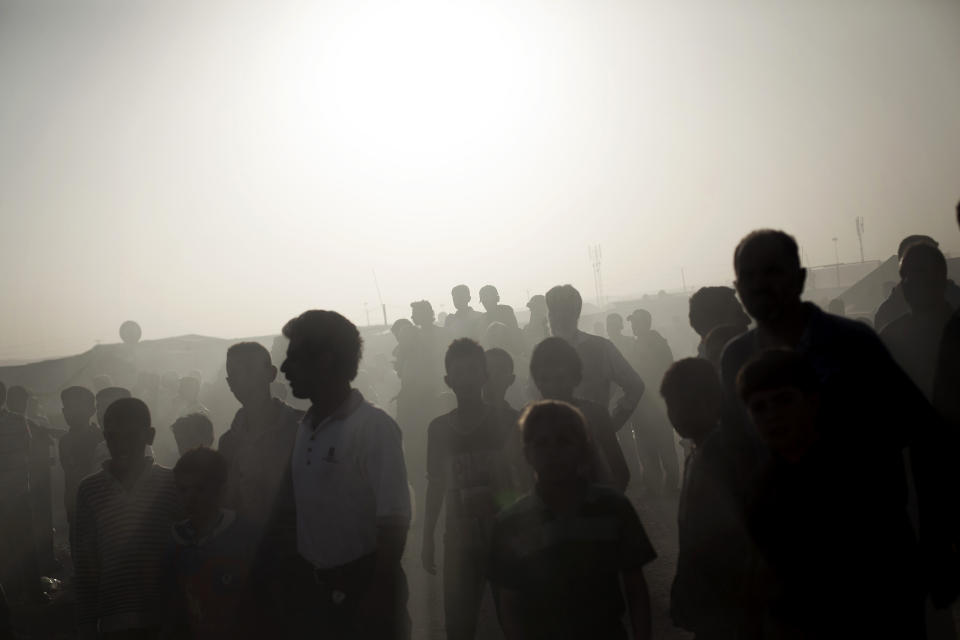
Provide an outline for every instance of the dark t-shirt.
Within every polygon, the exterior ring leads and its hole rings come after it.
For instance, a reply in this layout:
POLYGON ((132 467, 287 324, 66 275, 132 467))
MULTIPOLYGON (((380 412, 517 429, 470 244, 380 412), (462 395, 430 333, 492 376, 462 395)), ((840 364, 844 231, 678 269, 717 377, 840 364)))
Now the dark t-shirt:
POLYGON ((482 422, 467 432, 460 427, 457 409, 433 420, 428 428, 427 441, 427 469, 429 481, 445 489, 446 520, 445 541, 461 545, 486 547, 493 521, 498 511, 510 501, 512 484, 510 470, 504 447, 508 433, 510 415, 488 408, 482 422))
POLYGON ((934 383, 933 402, 935 407, 955 430, 960 424, 960 312, 955 312, 943 331, 934 383))
POLYGON ((895 360, 927 397, 932 398, 935 373, 943 331, 953 313, 951 308, 945 301, 940 308, 932 312, 920 314, 909 312, 892 321, 881 330, 879 335, 895 360))
POLYGON ((551 640, 625 638, 626 634, 621 621, 626 609, 619 578, 621 573, 641 568, 655 558, 656 554, 632 505, 621 493, 605 487, 589 486, 575 516, 557 517, 535 493, 526 496, 499 515, 494 526, 489 579, 496 587, 516 592, 526 638, 551 640))

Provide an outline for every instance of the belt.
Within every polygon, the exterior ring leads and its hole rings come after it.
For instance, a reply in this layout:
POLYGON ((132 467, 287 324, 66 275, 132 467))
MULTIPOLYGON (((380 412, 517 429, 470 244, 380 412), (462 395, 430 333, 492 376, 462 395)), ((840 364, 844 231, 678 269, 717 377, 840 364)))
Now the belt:
POLYGON ((330 568, 325 568, 313 567, 313 574, 315 582, 320 585, 327 585, 348 580, 356 579, 360 575, 372 572, 375 566, 376 560, 376 552, 364 556, 345 564, 330 568))

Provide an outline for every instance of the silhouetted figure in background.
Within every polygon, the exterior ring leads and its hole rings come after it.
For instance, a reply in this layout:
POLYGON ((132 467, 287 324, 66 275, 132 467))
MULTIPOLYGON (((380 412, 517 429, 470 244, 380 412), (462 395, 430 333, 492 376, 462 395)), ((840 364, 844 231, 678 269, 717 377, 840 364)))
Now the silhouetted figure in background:
POLYGON ((529 322, 522 330, 525 346, 525 351, 530 354, 538 343, 550 336, 548 316, 548 311, 545 296, 539 294, 531 297, 526 306, 530 312, 529 322))
POLYGON ((78 489, 74 559, 79 631, 82 638, 95 637, 98 629, 102 638, 158 638, 163 612, 162 577, 164 573, 163 557, 169 538, 170 527, 180 511, 180 505, 171 470, 157 465, 145 453, 154 436, 149 410, 140 399, 120 398, 109 405, 104 416, 104 437, 111 456, 100 471, 82 481, 78 489))
POLYGON ((214 431, 212 421, 203 413, 193 413, 180 418, 170 427, 176 442, 179 456, 192 449, 203 447, 209 448, 213 446, 214 440, 214 431))
POLYGON ((692 295, 689 302, 689 324, 702 339, 698 351, 700 357, 704 356, 705 339, 714 328, 723 325, 729 325, 740 328, 742 333, 747 330, 750 320, 744 311, 732 288, 723 286, 710 286, 701 288, 692 295))
MULTIPOLYGON (((909 304, 905 298, 901 283, 894 286, 887 297, 877 309, 874 320, 874 326, 877 332, 881 331, 890 323, 910 311, 909 304)), ((927 235, 912 235, 902 239, 897 252, 898 262, 901 262, 908 248, 915 244, 925 244, 936 248, 940 247, 937 241, 927 235)), ((960 306, 960 286, 948 279, 945 291, 945 296, 950 307, 954 309, 960 306)))
POLYGON ((483 394, 484 402, 496 410, 513 417, 513 422, 519 415, 513 402, 508 399, 508 394, 514 390, 516 378, 513 359, 506 350, 498 348, 492 348, 485 351, 487 371, 487 381, 483 388, 483 394))
POLYGON ((359 365, 362 342, 357 327, 336 312, 312 310, 287 322, 282 333, 291 341, 282 368, 296 397, 309 399, 312 405, 299 426, 291 461, 297 513, 297 549, 310 568, 304 575, 291 574, 287 615, 292 617, 291 637, 372 638, 409 638, 410 624, 406 611, 407 583, 400 564, 410 520, 411 511, 400 429, 387 414, 369 404, 351 386, 359 365))
MULTIPOLYGON (((679 488, 679 465, 673 434, 668 421, 662 399, 653 393, 642 396, 633 417, 633 428, 640 460, 643 467, 642 483, 651 495, 674 494, 679 488)), ((659 381, 673 362, 673 355, 668 343, 659 332, 652 329, 652 318, 649 312, 643 309, 636 309, 629 317, 634 337, 632 352, 636 369, 642 379, 659 381)))
MULTIPOLYGON (((114 402, 119 399, 132 397, 128 389, 121 387, 107 387, 97 392, 95 396, 97 423, 102 431, 104 423, 104 418, 107 408, 114 402)), ((106 441, 102 441, 98 444, 95 454, 95 460, 96 470, 99 470, 102 464, 111 458, 106 441)), ((152 448, 148 444, 147 455, 153 455, 152 448)), ((172 433, 170 437, 172 442, 172 433)))
POLYGON ((624 321, 622 316, 618 313, 612 313, 607 315, 606 322, 606 330, 607 336, 636 370, 636 363, 633 357, 635 349, 635 344, 633 339, 623 333, 624 329, 624 321))
POLYGON ((513 308, 508 305, 500 304, 500 296, 498 290, 493 285, 484 285, 479 292, 479 297, 481 304, 486 311, 483 315, 482 328, 484 331, 488 325, 494 322, 501 322, 509 328, 514 330, 518 330, 518 325, 513 308))
MULTIPOLYGON (((951 465, 941 458, 946 440, 936 416, 923 396, 893 361, 875 333, 861 323, 827 314, 812 304, 801 301, 806 272, 800 265, 798 246, 792 237, 780 231, 762 230, 751 233, 740 242, 734 256, 737 292, 758 326, 727 345, 722 357, 722 377, 733 406, 741 406, 735 391, 736 375, 745 364, 767 348, 792 348, 808 358, 821 385, 817 429, 824 447, 846 461, 851 473, 863 478, 870 490, 858 499, 877 506, 875 511, 886 519, 870 538, 861 542, 861 551, 871 550, 875 557, 884 557, 892 579, 900 586, 896 596, 914 602, 922 623, 923 602, 916 544, 907 512, 907 487, 902 449, 909 445, 920 508, 920 524, 935 602, 941 605, 954 599, 954 576, 948 575, 953 533, 945 506, 953 484, 944 475, 951 465)), ((737 467, 748 470, 758 468, 757 431, 744 423, 735 410, 724 417, 723 431, 738 452, 737 467)), ((891 630, 913 631, 914 620, 906 615, 900 619, 887 618, 891 630)))
POLYGON ((585 417, 587 431, 594 451, 592 469, 587 477, 591 482, 610 486, 624 492, 629 483, 630 473, 607 407, 575 396, 582 378, 582 363, 576 350, 564 339, 557 337, 550 337, 541 342, 535 349, 531 357, 530 374, 543 399, 566 402, 579 410, 585 417))
POLYGON ((110 376, 105 374, 100 374, 93 377, 92 382, 95 393, 99 393, 103 390, 114 386, 114 385, 110 376))
POLYGON ((932 398, 935 373, 943 331, 954 311, 945 299, 947 280, 947 262, 939 249, 929 244, 919 243, 906 248, 900 263, 901 282, 899 286, 903 297, 909 307, 910 311, 887 324, 880 332, 880 336, 894 358, 927 397, 932 398))
POLYGON ((73 386, 61 391, 62 413, 69 430, 59 441, 59 458, 64 474, 64 503, 69 529, 69 535, 72 547, 75 530, 76 494, 81 479, 98 471, 96 452, 97 448, 103 441, 102 430, 92 420, 96 413, 95 395, 89 390, 80 386, 73 386))
POLYGON ((719 372, 720 368, 721 358, 723 350, 730 341, 742 334, 745 330, 744 326, 724 324, 716 327, 711 330, 702 341, 700 356, 710 362, 719 372))
POLYGON ((39 591, 37 583, 39 576, 34 548, 32 514, 29 490, 30 486, 30 455, 31 437, 25 416, 9 411, 4 405, 7 400, 7 388, 0 382, 0 542, 0 580, 12 602, 18 604, 39 591))
POLYGON ((510 424, 502 421, 500 412, 484 402, 482 391, 488 379, 485 354, 481 346, 466 337, 452 342, 445 356, 446 383, 457 397, 457 408, 433 420, 428 429, 427 462, 428 481, 421 563, 430 574, 436 573, 434 534, 442 507, 446 502, 446 519, 444 527, 443 598, 447 639, 472 640, 476 631, 481 602, 486 585, 491 531, 494 519, 508 496, 512 497, 510 471, 504 450, 510 424))
POLYGON ((676 571, 671 591, 670 614, 675 625, 695 633, 697 638, 746 638, 751 625, 744 622, 748 607, 752 548, 739 507, 732 494, 726 464, 729 457, 717 432, 723 405, 723 391, 716 368, 702 358, 686 358, 673 364, 663 377, 660 392, 665 401, 670 421, 680 437, 693 442, 693 446, 686 460, 678 511, 678 553, 676 571))
POLYGON ((569 284, 551 288, 546 295, 550 325, 553 335, 562 338, 572 345, 580 357, 582 368, 582 381, 576 391, 576 396, 609 408, 611 400, 612 384, 619 386, 623 393, 612 412, 611 417, 615 430, 619 430, 631 416, 644 392, 644 384, 640 377, 610 340, 580 331, 578 323, 582 307, 582 298, 577 290, 569 284))
POLYGON ((466 337, 479 341, 482 335, 481 324, 484 315, 470 307, 471 296, 469 288, 462 284, 454 287, 451 292, 453 303, 456 310, 454 313, 447 315, 444 326, 448 335, 451 339, 466 337))
MULTIPOLYGON (((943 418, 947 420, 953 432, 960 432, 960 311, 956 311, 953 315, 943 331, 934 385, 933 398, 934 405, 943 418)), ((960 226, 960 202, 956 209, 957 222, 960 226)))
POLYGON ((501 624, 508 640, 519 638, 539 640, 570 638, 621 639, 627 636, 621 619, 628 610, 632 626, 631 638, 650 638, 650 601, 642 568, 657 556, 632 505, 620 492, 591 484, 587 478, 592 449, 582 413, 567 403, 545 400, 527 408, 521 418, 524 453, 538 480, 534 491, 499 514, 493 532, 490 579, 496 586, 501 624))

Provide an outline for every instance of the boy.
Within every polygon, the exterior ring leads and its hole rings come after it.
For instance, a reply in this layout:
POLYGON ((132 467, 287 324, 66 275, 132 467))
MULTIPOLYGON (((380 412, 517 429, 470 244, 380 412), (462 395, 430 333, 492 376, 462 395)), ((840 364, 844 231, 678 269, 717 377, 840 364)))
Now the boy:
POLYGON ((59 441, 59 457, 64 475, 64 502, 69 528, 69 536, 72 544, 75 531, 75 521, 77 488, 83 478, 97 471, 95 455, 98 446, 104 439, 99 427, 91 421, 96 412, 95 397, 91 391, 81 386, 73 386, 61 391, 62 413, 69 430, 59 441))
POLYGON ((728 458, 722 437, 717 429, 723 405, 723 393, 718 374, 711 363, 701 358, 687 358, 674 363, 663 377, 660 392, 666 404, 668 417, 680 437, 691 440, 694 446, 686 461, 678 511, 678 562, 671 592, 670 608, 671 618, 676 626, 694 632, 698 638, 736 638, 741 628, 752 548, 728 485, 725 467, 728 458))
POLYGON ((537 476, 535 491, 521 499, 498 516, 493 531, 490 578, 497 590, 501 624, 508 640, 586 638, 601 640, 628 638, 621 619, 629 610, 633 639, 650 638, 649 594, 641 567, 657 557, 632 505, 619 491, 590 484, 587 475, 590 465, 591 447, 584 417, 576 408, 564 402, 544 401, 529 406, 520 418, 525 456, 537 476))
POLYGON ((251 613, 256 607, 251 597, 248 578, 255 545, 252 533, 234 511, 221 508, 228 472, 227 458, 212 449, 203 447, 184 451, 173 470, 176 486, 183 504, 186 519, 173 525, 173 542, 168 552, 167 561, 173 584, 169 585, 174 591, 170 616, 189 629, 189 637, 198 639, 217 638, 250 638, 261 637, 251 613))
POLYGON ((597 462, 592 480, 625 491, 630 479, 630 474, 609 413, 605 408, 592 402, 574 397, 574 391, 582 380, 582 368, 580 358, 575 349, 563 338, 551 337, 544 340, 535 348, 531 358, 530 374, 543 399, 563 401, 572 405, 582 412, 586 419, 591 442, 596 444, 597 462))
MULTIPOLYGON (((776 624, 807 637, 924 637, 924 596, 920 585, 917 548, 910 527, 895 526, 903 520, 889 498, 890 487, 877 483, 874 475, 863 473, 863 464, 871 464, 871 443, 865 443, 862 464, 851 465, 848 450, 819 434, 820 382, 811 364, 798 351, 772 350, 762 353, 742 368, 737 379, 737 390, 757 431, 770 450, 769 461, 763 468, 747 515, 749 528, 778 584, 772 593, 768 609, 776 624)), ((882 438, 882 434, 866 435, 866 440, 882 438)))
POLYGON ((171 427, 176 443, 179 455, 183 456, 185 452, 200 447, 212 448, 214 440, 214 432, 213 425, 208 416, 202 413, 191 413, 175 421, 171 427))
POLYGON ((481 346, 470 338, 460 338, 451 343, 445 357, 445 382, 457 397, 457 408, 433 420, 428 429, 427 459, 428 479, 422 557, 423 566, 431 574, 436 573, 434 533, 443 503, 447 502, 444 542, 443 583, 447 639, 472 639, 475 633, 480 605, 487 580, 486 567, 488 557, 490 528, 501 506, 502 493, 507 488, 509 473, 503 451, 508 427, 499 418, 500 414, 484 402, 482 392, 487 379, 486 357, 481 346))
POLYGON ((105 639, 113 634, 141 638, 157 637, 160 625, 162 558, 169 535, 169 528, 180 508, 172 473, 169 469, 157 465, 144 453, 155 435, 148 408, 140 399, 122 398, 111 403, 104 415, 104 436, 110 457, 101 471, 82 480, 78 488, 74 563, 80 637, 95 637, 98 630, 105 639))
POLYGON ((514 422, 519 414, 506 398, 507 393, 513 386, 516 379, 513 359, 508 352, 500 348, 494 348, 485 350, 486 365, 488 374, 487 381, 483 388, 483 398, 486 403, 496 410, 504 413, 514 422))

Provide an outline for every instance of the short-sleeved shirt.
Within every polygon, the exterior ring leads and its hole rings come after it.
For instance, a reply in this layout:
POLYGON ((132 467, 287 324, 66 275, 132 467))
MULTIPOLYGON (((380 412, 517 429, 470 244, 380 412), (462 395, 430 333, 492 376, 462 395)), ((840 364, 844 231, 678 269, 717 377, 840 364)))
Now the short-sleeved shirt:
POLYGON ((399 427, 389 415, 365 401, 358 391, 352 390, 344 405, 317 424, 311 412, 307 412, 298 429, 291 465, 297 512, 297 543, 299 554, 316 567, 323 569, 338 567, 375 552, 377 548, 377 522, 383 518, 409 520, 412 513, 399 427))
POLYGON ((617 403, 622 409, 632 412, 636 407, 644 393, 644 383, 638 374, 627 361, 624 356, 610 340, 577 330, 571 343, 580 357, 582 364, 582 381, 575 391, 576 397, 591 401, 606 407, 610 406, 612 390, 610 385, 615 384, 623 390, 623 396, 617 403))
POLYGON ((486 548, 494 518, 511 494, 510 472, 505 450, 509 426, 494 409, 488 407, 482 421, 471 429, 465 430, 460 427, 458 409, 434 419, 428 428, 427 459, 428 480, 445 489, 446 519, 445 540, 450 544, 486 548))
POLYGON ((525 637, 533 639, 594 638, 626 638, 626 633, 621 621, 626 609, 620 585, 620 574, 641 568, 655 558, 656 554, 631 503, 618 491, 598 486, 588 486, 576 514, 558 518, 535 493, 526 496, 500 514, 494 527, 490 567, 490 581, 499 588, 510 590, 517 595, 525 637))
POLYGON ((29 489, 29 459, 31 436, 26 419, 22 416, 0 408, 0 504, 26 495, 29 489))

